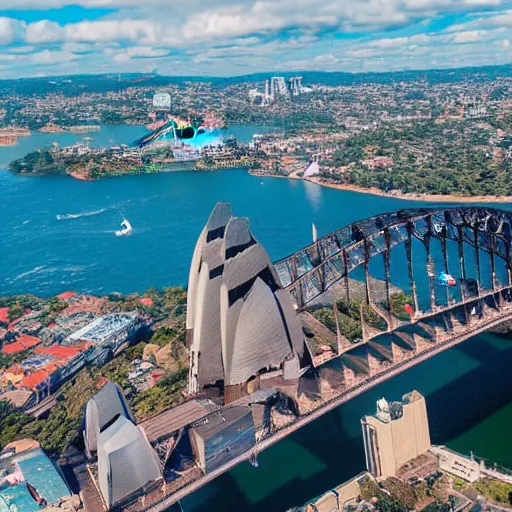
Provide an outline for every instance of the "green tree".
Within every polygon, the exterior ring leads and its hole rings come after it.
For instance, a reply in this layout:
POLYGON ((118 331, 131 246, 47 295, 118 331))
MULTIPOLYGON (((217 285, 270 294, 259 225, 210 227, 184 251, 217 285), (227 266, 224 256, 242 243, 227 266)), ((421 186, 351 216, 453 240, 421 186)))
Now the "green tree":
POLYGON ((25 309, 21 304, 17 303, 10 308, 7 315, 9 320, 12 322, 22 317, 25 313, 25 309))

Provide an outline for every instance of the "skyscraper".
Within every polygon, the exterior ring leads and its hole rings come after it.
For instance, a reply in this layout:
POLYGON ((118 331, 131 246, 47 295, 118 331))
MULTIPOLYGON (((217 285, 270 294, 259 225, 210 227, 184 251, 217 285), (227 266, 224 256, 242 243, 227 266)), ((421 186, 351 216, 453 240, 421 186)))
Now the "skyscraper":
POLYGON ((273 99, 279 96, 287 96, 289 93, 288 89, 286 85, 285 77, 271 77, 270 96, 273 99))
POLYGON ((292 96, 296 96, 300 95, 303 91, 302 81, 302 77, 298 76, 300 77, 293 77, 289 78, 289 90, 292 96))
POLYGON ((368 471, 375 477, 385 477, 395 476, 400 468, 407 462, 428 451, 431 447, 426 406, 424 397, 418 391, 412 391, 402 397, 402 402, 388 402, 383 398, 377 402, 377 414, 366 416, 361 420, 362 424, 364 444, 368 471))

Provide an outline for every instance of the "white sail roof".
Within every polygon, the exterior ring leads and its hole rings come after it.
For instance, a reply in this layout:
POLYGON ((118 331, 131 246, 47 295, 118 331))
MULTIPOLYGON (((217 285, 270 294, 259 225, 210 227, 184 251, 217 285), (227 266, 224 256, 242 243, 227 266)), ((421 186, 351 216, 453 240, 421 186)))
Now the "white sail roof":
POLYGON ((98 441, 98 480, 100 491, 107 506, 111 507, 118 502, 132 494, 150 482, 159 479, 162 475, 162 471, 158 457, 141 430, 122 415, 110 426, 100 434, 98 441))
POLYGON ((313 176, 319 174, 320 170, 318 162, 314 161, 313 161, 309 163, 304 172, 304 177, 308 177, 313 176))
POLYGON ((231 210, 225 205, 218 205, 201 235, 195 250, 190 274, 187 319, 187 328, 193 329, 189 390, 194 393, 207 384, 213 384, 221 378, 225 385, 242 384, 265 368, 280 368, 286 360, 290 360, 303 354, 304 344, 302 328, 294 308, 291 296, 283 290, 279 278, 267 253, 255 239, 250 231, 247 218, 231 217, 231 210), (212 217, 216 222, 211 224, 212 217))

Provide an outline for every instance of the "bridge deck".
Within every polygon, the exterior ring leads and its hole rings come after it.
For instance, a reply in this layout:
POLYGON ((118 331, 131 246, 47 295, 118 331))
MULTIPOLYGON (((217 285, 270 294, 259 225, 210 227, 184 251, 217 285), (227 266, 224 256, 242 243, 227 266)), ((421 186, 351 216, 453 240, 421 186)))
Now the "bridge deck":
POLYGON ((197 400, 191 400, 181 405, 166 411, 154 417, 139 424, 143 428, 147 435, 150 442, 155 442, 170 435, 187 425, 205 416, 211 411, 203 404, 197 400))
POLYGON ((447 333, 448 339, 439 341, 420 353, 394 365, 375 375, 371 376, 357 384, 352 388, 342 393, 301 417, 293 423, 285 427, 271 436, 259 442, 254 448, 230 461, 230 462, 192 482, 188 482, 172 494, 164 498, 159 502, 142 509, 145 512, 163 512, 170 506, 218 477, 242 462, 246 461, 258 453, 268 448, 308 424, 341 405, 358 396, 375 386, 403 372, 419 363, 436 355, 441 352, 504 322, 512 319, 512 304, 503 308, 502 313, 499 317, 485 317, 477 323, 459 329, 459 333, 455 334, 447 333))

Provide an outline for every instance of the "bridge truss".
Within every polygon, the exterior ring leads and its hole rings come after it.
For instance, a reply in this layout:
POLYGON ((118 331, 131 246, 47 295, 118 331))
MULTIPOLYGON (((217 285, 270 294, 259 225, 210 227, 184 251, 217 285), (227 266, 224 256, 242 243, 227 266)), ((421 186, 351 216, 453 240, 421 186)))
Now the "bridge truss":
MULTIPOLYGON (((317 386, 307 386, 307 400, 300 402, 300 416, 290 423, 273 428, 256 442, 254 447, 211 472, 196 479, 174 482, 172 490, 168 488, 158 503, 145 510, 160 511, 245 460, 250 460, 258 453, 331 410, 378 384, 471 337, 512 319, 512 263, 511 259, 512 213, 496 209, 477 207, 406 210, 378 215, 342 228, 274 264, 283 285, 293 295, 300 315, 313 315, 318 308, 332 312, 336 327, 337 351, 300 380, 315 382, 317 386), (343 333, 344 316, 339 311, 340 305, 357 305, 361 330, 358 339, 351 339, 343 333), (443 272, 452 276, 455 282, 453 286, 445 286, 438 277, 443 272)), ((227 407, 240 405, 235 402, 227 407)))
POLYGON ((460 208, 403 210, 379 215, 352 224, 325 236, 297 252, 274 264, 285 288, 293 295, 299 310, 310 310, 333 301, 338 341, 338 353, 343 363, 345 385, 375 372, 415 355, 443 339, 502 313, 505 305, 512 301, 511 284, 511 256, 512 214, 502 210, 480 207, 458 207, 460 208), (351 302, 355 282, 364 283, 364 299, 360 303, 361 338, 350 340, 343 336, 343 316, 336 311, 339 301, 351 302), (439 280, 442 273, 454 278, 452 287, 439 280))
MULTIPOLYGON (((507 261, 510 282, 510 251, 512 214, 505 211, 487 208, 452 208, 440 210, 419 209, 415 210, 406 210, 378 215, 352 224, 323 237, 314 243, 274 264, 283 284, 294 297, 299 307, 305 306, 341 279, 347 279, 350 273, 363 264, 366 271, 371 259, 382 253, 388 271, 392 247, 404 242, 407 252, 407 262, 410 281, 414 285, 412 250, 413 239, 421 241, 424 245, 428 257, 431 253, 431 240, 435 239, 441 241, 445 271, 449 273, 447 242, 452 241, 458 244, 460 270, 462 277, 466 277, 466 259, 464 251, 464 243, 478 248, 490 254, 491 271, 495 274, 494 259, 496 255, 507 261)), ((481 282, 480 258, 477 253, 475 261, 478 273, 476 279, 481 282)), ((431 283, 431 297, 434 297, 431 283)), ((496 286, 495 276, 492 286, 496 286)), ((389 282, 389 274, 385 277, 389 282)), ((435 305, 432 299, 431 307, 435 305)))

